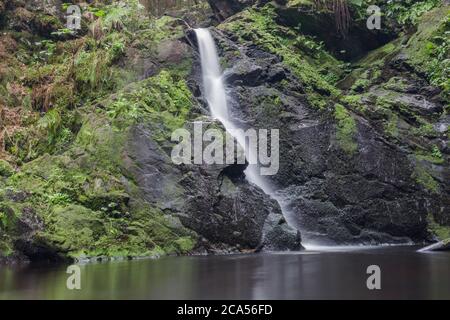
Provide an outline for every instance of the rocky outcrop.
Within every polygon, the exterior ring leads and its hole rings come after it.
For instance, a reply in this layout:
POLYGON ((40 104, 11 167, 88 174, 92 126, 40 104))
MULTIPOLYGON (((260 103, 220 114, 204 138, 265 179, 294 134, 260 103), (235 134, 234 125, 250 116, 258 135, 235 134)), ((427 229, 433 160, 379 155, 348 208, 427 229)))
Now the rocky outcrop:
MULTIPOLYGON (((396 137, 405 143, 392 140, 385 130, 388 126, 384 121, 381 129, 373 113, 357 111, 370 109, 370 99, 364 101, 360 107, 352 110, 352 96, 342 102, 337 98, 327 97, 327 109, 320 110, 310 105, 311 95, 322 89, 314 83, 314 92, 308 86, 309 76, 299 79, 304 71, 296 69, 297 65, 306 64, 321 53, 310 54, 303 47, 293 44, 291 50, 297 50, 298 62, 282 46, 264 47, 274 34, 282 38, 279 28, 267 19, 268 36, 261 25, 255 26, 251 24, 253 12, 235 16, 218 27, 226 32, 217 32, 216 36, 221 46, 221 55, 225 57, 230 68, 226 71, 235 119, 251 128, 280 128, 280 171, 271 179, 282 201, 285 216, 291 225, 300 229, 304 240, 332 244, 344 244, 363 243, 367 244, 420 242, 431 240, 427 221, 431 215, 442 224, 448 225, 448 195, 444 181, 448 171, 447 154, 439 155, 446 148, 438 147, 434 170, 422 169, 415 155, 418 139, 405 150, 406 140, 411 139, 411 135, 405 132, 396 137), (255 46, 254 40, 262 37, 261 46, 255 46), (237 34, 242 38, 236 45, 237 34), (301 59, 301 55, 309 57, 306 61, 301 59)), ((375 88, 385 85, 389 78, 401 74, 408 76, 408 69, 398 67, 398 55, 394 55, 397 41, 385 47, 367 57, 371 64, 381 67, 377 74, 361 62, 356 65, 365 72, 382 75, 375 86, 369 81, 352 81, 348 90, 357 90, 360 84, 381 101, 383 96, 390 104, 400 106, 400 117, 416 119, 423 115, 433 124, 443 112, 443 102, 436 96, 441 90, 424 90, 420 93, 404 86, 406 92, 383 94, 375 88), (393 65, 397 72, 391 71, 393 65)), ((413 78, 417 87, 430 88, 426 79, 414 72, 413 78)), ((436 140, 432 139, 427 141, 422 140, 424 150, 431 149, 436 140)), ((440 135, 444 141, 439 146, 446 146, 446 136, 440 135)), ((287 33, 285 41, 290 41, 291 34, 287 33)))
POLYGON ((196 232, 200 238, 196 251, 223 252, 267 249, 274 250, 301 250, 300 237, 297 231, 287 225, 278 203, 255 186, 250 184, 246 181, 244 171, 246 166, 234 165, 185 165, 175 166, 169 156, 152 138, 152 129, 148 126, 141 125, 133 129, 126 152, 127 169, 131 173, 140 189, 145 200, 179 221, 184 226, 196 232))
POLYGON ((257 0, 208 0, 209 3, 217 20, 222 21, 249 6, 253 5, 259 1, 257 0))
POLYGON ((360 243, 407 242, 411 239, 419 241, 427 238, 426 226, 427 198, 414 190, 414 182, 411 178, 412 168, 405 153, 382 138, 362 119, 356 119, 357 133, 355 138, 358 150, 356 155, 350 156, 343 152, 336 140, 336 126, 331 119, 323 119, 321 114, 311 109, 305 101, 299 97, 296 89, 302 86, 283 67, 275 56, 267 55, 264 59, 259 51, 251 49, 242 53, 247 56, 229 71, 230 89, 234 92, 235 112, 252 128, 280 128, 280 172, 272 178, 285 202, 285 213, 292 224, 304 232, 303 238, 309 240, 322 237, 340 244, 347 243, 360 243), (287 87, 280 84, 284 78, 291 84, 287 87), (275 97, 279 97, 279 105, 273 105, 275 97), (272 75, 282 73, 274 80, 272 75))
MULTIPOLYGON (((9 132, 5 152, 11 155, 0 166, 0 260, 57 260, 70 258, 159 256, 167 254, 250 252, 261 250, 302 250, 301 240, 335 244, 366 244, 420 242, 433 240, 429 229, 440 230, 441 237, 448 237, 447 227, 450 223, 448 189, 448 113, 442 69, 435 67, 445 63, 439 50, 443 32, 442 11, 434 11, 410 38, 405 36, 376 49, 351 66, 340 59, 352 59, 370 49, 360 31, 349 30, 348 39, 358 44, 355 56, 338 56, 345 44, 337 44, 336 34, 324 34, 328 28, 314 28, 314 24, 329 26, 323 15, 316 19, 310 14, 296 16, 285 1, 263 5, 265 1, 210 1, 219 21, 228 18, 214 30, 228 87, 233 118, 243 128, 280 129, 280 170, 270 178, 278 202, 245 179, 243 172, 247 165, 175 165, 169 157, 172 149, 171 132, 180 127, 191 128, 192 122, 201 119, 209 126, 221 127, 210 119, 207 104, 203 99, 200 64, 193 53, 195 40, 183 35, 184 22, 167 16, 155 21, 155 28, 149 28, 133 8, 125 8, 129 18, 108 34, 80 33, 78 39, 55 36, 49 43, 48 34, 60 27, 61 22, 51 9, 31 5, 36 1, 19 1, 13 6, 4 6, 1 42, 8 44, 0 54, 5 62, 0 66, 2 106, 9 125, 20 133, 9 132), (46 39, 38 53, 18 37, 31 34, 46 39), (70 47, 73 54, 59 54, 70 47), (302 18, 304 30, 295 24, 302 18)), ((369 33, 374 47, 384 44, 387 39, 369 33)), ((105 14, 115 15, 116 11, 106 9, 105 14)))

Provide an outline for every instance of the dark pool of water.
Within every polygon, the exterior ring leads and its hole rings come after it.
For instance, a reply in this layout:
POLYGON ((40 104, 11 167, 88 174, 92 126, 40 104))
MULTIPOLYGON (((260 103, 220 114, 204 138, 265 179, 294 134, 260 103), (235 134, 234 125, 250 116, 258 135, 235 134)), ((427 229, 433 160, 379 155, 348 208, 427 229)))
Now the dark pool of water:
POLYGON ((0 266, 0 299, 450 299, 450 253, 418 253, 414 247, 387 247, 389 248, 347 249, 328 251, 308 251, 296 254, 286 253, 222 256, 169 257, 156 260, 145 260, 89 264, 81 265, 81 290, 68 290, 66 286, 67 277, 66 266, 42 266, 10 267, 0 266), (368 276, 365 271, 369 265, 378 265, 381 269, 381 290, 371 291, 367 289, 366 282, 368 276))

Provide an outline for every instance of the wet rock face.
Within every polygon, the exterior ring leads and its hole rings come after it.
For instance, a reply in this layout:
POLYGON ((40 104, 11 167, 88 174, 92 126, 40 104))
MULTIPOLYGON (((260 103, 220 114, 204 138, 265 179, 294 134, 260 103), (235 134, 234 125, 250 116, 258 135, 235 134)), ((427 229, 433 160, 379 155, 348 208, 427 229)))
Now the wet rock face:
POLYGON ((277 22, 282 25, 290 27, 296 27, 300 25, 302 34, 313 36, 323 42, 328 51, 340 59, 347 60, 351 60, 362 56, 369 51, 377 48, 393 39, 396 35, 393 33, 389 33, 388 29, 375 32, 367 29, 365 20, 356 21, 352 21, 345 37, 337 29, 335 23, 335 18, 333 13, 328 11, 320 11, 314 8, 311 8, 311 4, 306 3, 288 7, 282 6, 277 7, 277 22))
POLYGON ((208 0, 209 3, 217 20, 222 21, 240 11, 247 7, 252 5, 258 2, 258 0, 208 0))
POLYGON ((163 148, 152 139, 152 130, 149 126, 140 125, 134 129, 128 145, 126 159, 127 169, 134 178, 146 201, 158 207, 166 213, 179 220, 181 224, 197 233, 200 240, 196 251, 201 252, 225 252, 267 249, 284 249, 297 250, 302 248, 297 231, 287 225, 283 218, 279 205, 272 199, 255 186, 248 183, 245 179, 244 172, 245 166, 235 165, 174 165, 170 157, 170 148, 163 148), (270 233, 270 239, 265 240, 265 233, 270 233))
MULTIPOLYGON (((420 190, 413 178, 414 167, 405 151, 388 141, 363 118, 355 116, 356 133, 354 137, 355 151, 350 153, 343 150, 336 136, 337 126, 333 114, 313 109, 306 101, 301 84, 283 65, 277 57, 261 51, 253 47, 242 47, 240 56, 228 64, 232 67, 225 71, 228 86, 232 97, 230 101, 234 118, 248 127, 280 130, 280 171, 270 178, 283 199, 284 214, 291 225, 301 230, 303 240, 312 240, 326 244, 367 244, 419 242, 430 238, 427 229, 427 213, 440 211, 441 200, 420 190)), ((236 45, 224 35, 216 34, 223 55, 236 45)))
POLYGON ((48 0, 44 1, 32 0, 14 1, 8 2, 3 5, 0 2, 0 25, 5 24, 11 29, 18 31, 25 31, 38 34, 42 36, 49 36, 53 32, 63 27, 63 18, 65 14, 62 9, 60 0, 48 0), (9 12, 4 14, 7 18, 2 18, 2 10, 9 12))

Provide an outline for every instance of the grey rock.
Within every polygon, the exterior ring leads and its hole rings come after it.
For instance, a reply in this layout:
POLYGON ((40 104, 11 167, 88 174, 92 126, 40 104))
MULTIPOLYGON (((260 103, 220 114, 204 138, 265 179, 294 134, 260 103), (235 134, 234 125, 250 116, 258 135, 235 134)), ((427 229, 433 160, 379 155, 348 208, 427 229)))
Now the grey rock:
POLYGON ((238 63, 234 65, 232 69, 228 71, 225 75, 226 82, 232 85, 236 85, 238 83, 242 85, 251 86, 256 86, 261 84, 261 77, 263 73, 263 68, 251 62, 250 60, 242 59, 238 63))
POLYGON ((279 205, 261 190, 255 186, 248 183, 243 172, 247 165, 183 165, 177 166, 172 162, 170 155, 171 147, 162 146, 155 141, 152 135, 153 130, 150 125, 138 125, 132 131, 127 148, 125 160, 126 169, 136 182, 145 200, 181 222, 183 226, 195 231, 202 240, 198 244, 197 252, 204 252, 213 253, 256 250, 266 246, 272 248, 281 247, 293 250, 297 250, 301 248, 296 241, 297 232, 287 227, 280 228, 278 224, 272 224, 272 220, 280 221, 283 217, 279 205), (264 232, 272 233, 269 240, 264 240, 264 232))
POLYGON ((284 217, 281 217, 281 220, 279 214, 271 214, 267 217, 264 228, 265 233, 263 246, 264 250, 281 251, 300 250, 304 249, 301 243, 302 240, 300 232, 296 229, 290 226, 286 221, 284 217))
POLYGON ((241 11, 247 7, 252 5, 258 2, 258 0, 208 0, 208 1, 215 16, 218 21, 222 21, 240 11, 241 11))
MULTIPOLYGON (((358 150, 352 155, 342 150, 336 138, 336 126, 333 115, 318 111, 310 107, 304 96, 301 83, 290 72, 282 71, 283 77, 288 81, 275 80, 269 76, 279 72, 281 66, 275 62, 277 57, 249 46, 241 48, 241 61, 228 71, 231 75, 227 83, 230 94, 230 105, 235 121, 254 128, 278 128, 280 132, 280 171, 270 178, 276 190, 284 200, 282 204, 287 219, 292 227, 301 230, 303 241, 313 240, 325 244, 369 244, 422 242, 431 238, 427 230, 427 217, 429 213, 438 214, 445 205, 445 197, 430 194, 419 187, 414 179, 414 164, 406 151, 386 140, 366 119, 353 114, 358 129, 353 138, 358 150)), ((404 92, 398 95, 399 103, 428 115, 439 111, 442 106, 422 96, 404 92)), ((222 34, 216 33, 221 50, 225 52, 233 46, 232 39, 222 34)))
POLYGON ((394 101, 408 108, 415 110, 420 114, 425 115, 429 115, 435 113, 439 113, 443 110, 442 106, 436 104, 428 100, 424 97, 420 95, 408 95, 404 94, 396 98, 394 101))

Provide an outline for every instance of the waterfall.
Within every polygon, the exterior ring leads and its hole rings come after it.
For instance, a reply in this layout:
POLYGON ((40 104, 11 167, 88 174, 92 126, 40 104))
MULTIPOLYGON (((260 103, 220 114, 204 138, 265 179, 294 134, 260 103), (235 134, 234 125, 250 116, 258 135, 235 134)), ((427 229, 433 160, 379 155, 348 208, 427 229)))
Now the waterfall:
MULTIPOLYGON (((236 131, 237 127, 233 123, 229 116, 229 112, 227 104, 227 97, 223 80, 217 52, 215 42, 209 30, 205 29, 195 29, 199 48, 201 62, 203 86, 204 86, 204 94, 209 106, 212 116, 220 121, 224 126, 227 132, 233 135, 239 145, 242 147, 246 146, 245 136, 242 131, 236 131)), ((259 175, 259 166, 252 163, 257 163, 257 154, 254 154, 252 148, 248 148, 246 156, 250 163, 245 172, 247 180, 261 188, 265 193, 272 194, 272 190, 268 183, 259 175)))
MULTIPOLYGON (((246 145, 245 136, 242 129, 240 132, 230 117, 227 102, 227 96, 221 70, 215 42, 209 30, 205 29, 195 29, 199 48, 202 72, 202 77, 204 89, 204 94, 210 109, 212 116, 221 122, 224 126, 227 132, 230 133, 241 147, 246 145)), ((280 206, 282 213, 289 225, 296 225, 294 215, 289 209, 285 198, 276 193, 268 182, 259 172, 259 165, 251 163, 257 163, 257 154, 253 154, 254 150, 249 147, 246 151, 246 156, 250 163, 245 171, 246 179, 251 183, 257 186, 270 196, 277 201, 280 206)), ((305 233, 301 229, 303 237, 302 244, 307 248, 312 245, 317 246, 313 248, 328 248, 322 247, 322 243, 316 243, 316 241, 304 237, 305 233)))

